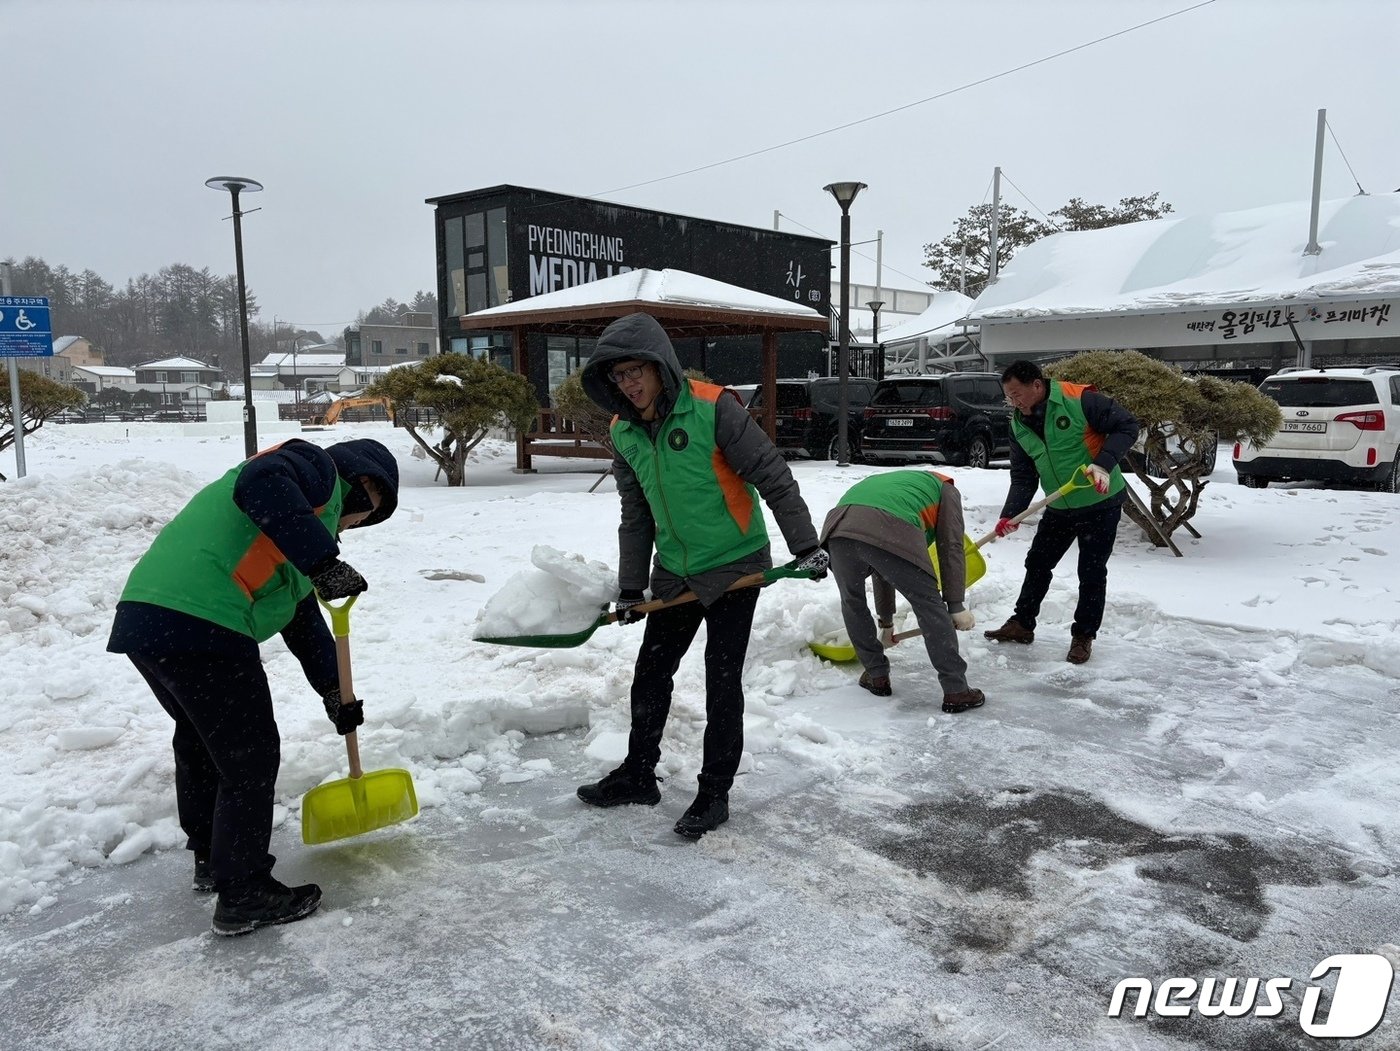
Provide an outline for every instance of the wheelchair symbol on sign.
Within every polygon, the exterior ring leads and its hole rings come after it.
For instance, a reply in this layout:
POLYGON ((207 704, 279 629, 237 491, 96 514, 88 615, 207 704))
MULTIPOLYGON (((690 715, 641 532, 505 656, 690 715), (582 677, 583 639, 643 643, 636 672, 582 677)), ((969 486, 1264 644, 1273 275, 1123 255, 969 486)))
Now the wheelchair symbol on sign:
POLYGON ((20 331, 26 331, 36 327, 35 323, 28 319, 25 312, 22 308, 18 313, 15 323, 15 327, 20 331))

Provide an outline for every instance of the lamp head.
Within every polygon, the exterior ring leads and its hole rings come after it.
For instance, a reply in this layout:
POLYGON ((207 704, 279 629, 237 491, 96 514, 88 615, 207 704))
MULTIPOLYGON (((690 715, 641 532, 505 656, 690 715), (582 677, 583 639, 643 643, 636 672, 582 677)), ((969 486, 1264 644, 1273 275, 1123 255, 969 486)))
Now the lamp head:
POLYGON ((881 308, 885 305, 884 301, 878 300, 874 300, 867 302, 866 306, 874 313, 878 313, 881 308))
POLYGON ((210 188, 232 192, 238 191, 255 192, 263 189, 262 184, 256 181, 245 177, 227 176, 209 178, 204 185, 210 188))
POLYGON ((827 192, 831 193, 843 210, 848 209, 860 191, 866 188, 867 184, 851 181, 828 184, 823 189, 827 192))

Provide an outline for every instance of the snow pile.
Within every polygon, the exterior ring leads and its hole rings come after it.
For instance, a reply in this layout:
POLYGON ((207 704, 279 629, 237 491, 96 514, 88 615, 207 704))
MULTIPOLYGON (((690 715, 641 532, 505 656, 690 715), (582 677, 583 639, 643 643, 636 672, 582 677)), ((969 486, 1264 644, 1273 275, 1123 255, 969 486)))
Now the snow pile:
POLYGON ((606 564, 538 544, 532 549, 531 560, 536 569, 517 573, 482 607, 472 638, 487 639, 527 635, 564 634, 584 630, 597 620, 600 610, 619 596, 616 575, 606 564))

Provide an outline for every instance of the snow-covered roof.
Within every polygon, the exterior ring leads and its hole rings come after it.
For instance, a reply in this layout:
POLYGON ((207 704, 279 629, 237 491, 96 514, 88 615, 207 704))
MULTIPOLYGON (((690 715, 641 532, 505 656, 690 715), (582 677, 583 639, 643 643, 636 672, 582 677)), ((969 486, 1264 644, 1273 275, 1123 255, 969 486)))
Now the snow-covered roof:
POLYGON ((141 363, 135 367, 140 370, 153 369, 213 369, 214 367, 203 362, 183 356, 141 363))
POLYGON ((972 299, 956 291, 936 291, 929 306, 919 314, 881 331, 879 344, 888 347, 926 337, 930 343, 938 343, 950 336, 960 334, 962 329, 955 324, 966 316, 973 303, 972 299))
MULTIPOLYGON (((255 388, 252 392, 252 401, 257 402, 264 402, 284 404, 297 402, 297 391, 284 389, 266 390, 255 388)), ((231 400, 244 401, 244 388, 242 384, 229 384, 227 388, 231 400)))
POLYGON ((135 379, 135 370, 128 368, 115 366, 95 365, 73 365, 73 371, 79 371, 102 377, 124 378, 135 379))
POLYGON ((506 318, 514 314, 616 303, 640 302, 674 306, 713 307, 794 317, 824 317, 815 310, 800 304, 680 270, 667 268, 662 270, 640 269, 475 312, 465 316, 467 326, 472 320, 506 318))
POLYGON ((270 369, 285 368, 289 369, 294 366, 299 369, 330 368, 338 368, 344 365, 345 353, 313 353, 299 352, 294 355, 290 352, 269 354, 258 364, 270 369))
POLYGON ((990 322, 1053 317, 1197 310, 1248 303, 1393 297, 1400 293, 1400 192, 1321 202, 1318 228, 1319 255, 1304 255, 1309 233, 1310 201, 1298 201, 1240 211, 1153 220, 1097 230, 1054 234, 1021 250, 974 304, 970 319, 990 322))
POLYGON ((55 354, 60 354, 75 342, 83 337, 72 335, 59 336, 53 340, 53 350, 55 354))

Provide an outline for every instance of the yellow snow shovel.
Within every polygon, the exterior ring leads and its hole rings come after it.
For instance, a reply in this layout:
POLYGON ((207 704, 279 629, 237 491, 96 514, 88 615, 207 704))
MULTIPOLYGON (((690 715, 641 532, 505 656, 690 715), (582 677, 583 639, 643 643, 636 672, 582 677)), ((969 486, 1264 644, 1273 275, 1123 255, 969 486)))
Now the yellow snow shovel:
MULTIPOLYGON (((998 538, 994 529, 975 542, 964 535, 964 549, 966 560, 966 586, 970 586, 986 573, 986 562, 980 552, 981 547, 998 538)), ((1082 467, 1077 469, 1069 481, 1010 520, 1018 525, 1025 519, 1053 503, 1074 489, 1086 488, 1090 483, 1082 467)), ((853 645, 844 639, 809 642, 809 647, 818 657, 836 663, 854 661, 857 655, 853 645)), ((921 636, 922 629, 913 629, 890 636, 885 645, 890 646, 906 639, 921 636)), ((935 547, 931 546, 930 550, 936 579, 938 578, 938 560, 935 547)))
MULTIPOLYGON (((344 736, 348 755, 350 776, 313 787, 304 797, 302 808, 302 837, 305 844, 320 844, 359 835, 407 820, 417 815, 419 807, 409 771, 394 768, 365 772, 361 768, 356 732, 344 736)), ((349 646, 349 612, 357 597, 352 596, 337 606, 320 599, 318 594, 318 600, 330 615, 336 644, 340 695, 343 704, 354 703, 349 646)))

